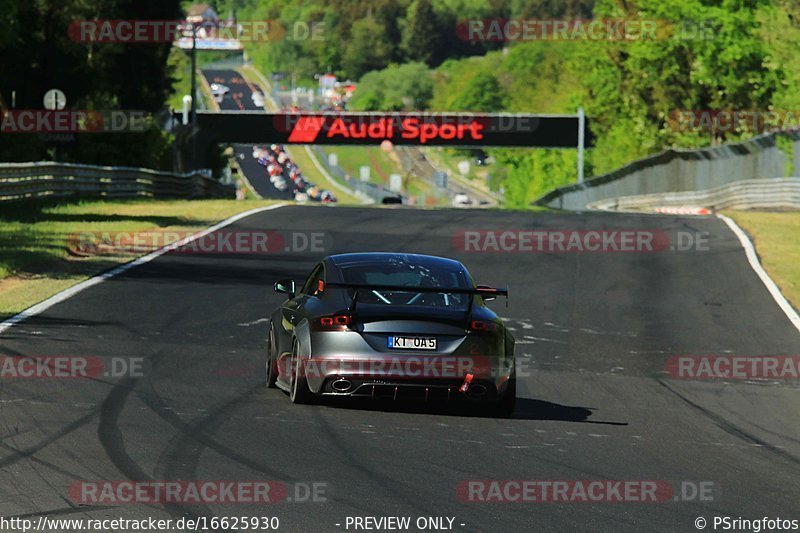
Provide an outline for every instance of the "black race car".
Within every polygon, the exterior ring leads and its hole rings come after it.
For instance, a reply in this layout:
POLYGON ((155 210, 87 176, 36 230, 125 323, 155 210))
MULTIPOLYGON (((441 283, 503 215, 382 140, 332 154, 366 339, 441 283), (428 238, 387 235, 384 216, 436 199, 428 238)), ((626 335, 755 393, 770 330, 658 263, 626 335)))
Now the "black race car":
POLYGON ((476 285, 465 267, 458 261, 432 256, 397 253, 353 253, 329 256, 316 265, 300 289, 291 278, 276 282, 274 289, 289 296, 271 315, 266 360, 266 385, 287 391, 293 403, 310 403, 322 396, 363 396, 375 398, 415 398, 427 400, 473 400, 488 404, 499 414, 507 415, 513 412, 516 398, 516 381, 514 359, 514 339, 497 316, 484 302, 507 294, 507 290, 476 285))

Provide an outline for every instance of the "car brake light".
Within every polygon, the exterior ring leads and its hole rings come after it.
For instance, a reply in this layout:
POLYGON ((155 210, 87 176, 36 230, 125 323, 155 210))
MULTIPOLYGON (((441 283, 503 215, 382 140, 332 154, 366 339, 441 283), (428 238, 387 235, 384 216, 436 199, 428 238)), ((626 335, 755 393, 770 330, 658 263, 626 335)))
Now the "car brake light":
POLYGON ((492 333, 497 331, 498 327, 496 323, 490 321, 480 320, 473 320, 470 324, 470 330, 475 332, 486 333, 492 333))
POLYGON ((351 316, 347 315, 333 315, 329 316, 321 317, 317 319, 317 323, 320 329, 326 329, 337 330, 345 328, 351 324, 351 316))

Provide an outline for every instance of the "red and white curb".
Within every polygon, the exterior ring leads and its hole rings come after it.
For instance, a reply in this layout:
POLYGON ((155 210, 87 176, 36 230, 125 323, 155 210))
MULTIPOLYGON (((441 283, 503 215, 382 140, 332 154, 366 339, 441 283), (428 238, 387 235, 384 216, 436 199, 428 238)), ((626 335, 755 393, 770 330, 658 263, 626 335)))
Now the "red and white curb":
POLYGON ((658 207, 654 208, 654 212, 661 214, 684 215, 691 215, 698 216, 711 215, 712 211, 707 208, 703 207, 681 206, 683 207, 658 207))

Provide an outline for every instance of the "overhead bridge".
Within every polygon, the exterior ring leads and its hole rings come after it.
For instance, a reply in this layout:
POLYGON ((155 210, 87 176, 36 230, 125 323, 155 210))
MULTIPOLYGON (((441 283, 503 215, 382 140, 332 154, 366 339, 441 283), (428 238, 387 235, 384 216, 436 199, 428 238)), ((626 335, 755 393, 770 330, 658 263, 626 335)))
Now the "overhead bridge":
POLYGON ((582 127, 582 115, 487 114, 461 113, 280 113, 225 111, 219 112, 197 112, 196 125, 200 138, 207 141, 220 142, 339 145, 377 145, 389 140, 393 145, 424 146, 475 147, 496 146, 538 148, 578 148, 591 145, 592 137, 588 128, 582 127), (579 134, 584 131, 582 143, 579 134))

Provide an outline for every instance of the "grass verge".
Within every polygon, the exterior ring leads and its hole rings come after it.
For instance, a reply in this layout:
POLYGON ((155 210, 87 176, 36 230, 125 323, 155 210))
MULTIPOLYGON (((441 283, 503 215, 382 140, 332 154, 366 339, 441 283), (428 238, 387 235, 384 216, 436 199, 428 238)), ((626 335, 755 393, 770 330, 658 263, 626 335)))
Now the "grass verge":
POLYGON ((370 167, 370 182, 389 186, 389 176, 394 173, 403 175, 404 173, 398 162, 389 154, 378 147, 346 146, 325 147, 326 154, 337 153, 338 165, 346 172, 355 179, 360 179, 360 167, 365 166, 370 167))
POLYGON ((735 211, 724 213, 736 221, 751 237, 764 267, 771 277, 778 285, 786 298, 790 300, 795 308, 800 308, 800 212, 735 211))
POLYGON ((0 213, 0 318, 11 316, 52 295, 109 268, 133 260, 131 255, 112 256, 108 255, 81 257, 71 254, 68 246, 71 236, 83 232, 140 232, 153 230, 183 232, 197 231, 238 213, 277 202, 262 200, 143 200, 120 200, 63 202, 28 202, 5 205, 0 213))

